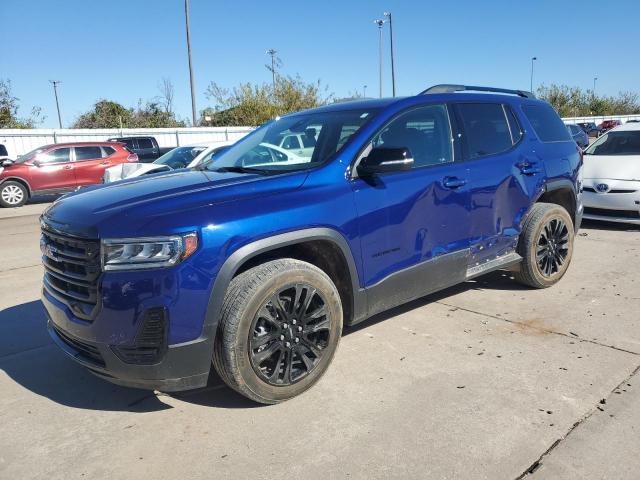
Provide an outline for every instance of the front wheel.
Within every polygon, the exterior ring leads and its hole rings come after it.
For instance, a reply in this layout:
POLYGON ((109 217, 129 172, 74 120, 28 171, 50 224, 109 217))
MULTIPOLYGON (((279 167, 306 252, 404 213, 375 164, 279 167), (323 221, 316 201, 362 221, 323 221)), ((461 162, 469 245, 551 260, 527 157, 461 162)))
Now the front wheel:
POLYGON ((325 272, 309 263, 293 259, 279 259, 256 266, 235 277, 230 284, 225 297, 214 349, 214 366, 225 383, 243 395, 257 402, 267 404, 277 403, 299 395, 317 382, 331 363, 342 333, 343 313, 339 294, 334 284, 325 272))
POLYGON ((12 207, 18 207, 24 205, 28 199, 28 192, 24 185, 15 181, 6 181, 0 185, 0 206, 7 208, 12 207))
POLYGON ((535 288, 547 288, 558 282, 566 272, 572 258, 574 237, 574 227, 571 217, 564 208, 555 204, 535 203, 525 221, 518 245, 518 252, 523 258, 520 270, 514 274, 516 281, 535 288))

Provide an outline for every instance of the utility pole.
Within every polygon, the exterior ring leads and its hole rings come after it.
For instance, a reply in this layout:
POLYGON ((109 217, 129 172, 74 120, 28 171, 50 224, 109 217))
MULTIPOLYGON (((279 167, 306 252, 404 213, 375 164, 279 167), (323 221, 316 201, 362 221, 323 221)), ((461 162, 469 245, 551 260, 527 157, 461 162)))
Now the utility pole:
POLYGON ((392 94, 394 98, 396 95, 395 72, 394 52, 393 41, 392 18, 391 12, 384 12, 384 16, 388 18, 389 25, 390 31, 390 49, 391 63, 392 85, 392 94))
POLYGON ((383 34, 382 29, 385 22, 384 20, 378 19, 379 20, 374 20, 374 24, 378 25, 379 33, 379 97, 382 98, 383 94, 383 34))
POLYGON ((277 52, 277 50, 273 49, 267 49, 266 53, 271 56, 271 62, 272 82, 272 87, 275 93, 276 78, 275 77, 275 59, 277 52))
POLYGON ((60 109, 57 91, 57 87, 61 82, 62 81, 54 80, 50 80, 50 82, 53 86, 55 99, 56 103, 57 112, 59 123, 59 128, 62 129, 62 125, 60 109))
POLYGON ((363 98, 366 98, 366 93, 367 85, 363 85, 363 98))
POLYGON ((596 77, 593 78, 593 92, 594 98, 596 95, 596 82, 598 79, 597 75, 596 77))
POLYGON ((193 70, 191 49, 190 34, 189 7, 189 0, 185 0, 185 11, 186 33, 188 54, 188 58, 190 81, 191 96, 192 112, 192 123, 194 127, 197 126, 196 108, 195 95, 195 90, 193 70))
POLYGON ((534 89, 533 88, 533 84, 534 66, 534 61, 537 61, 537 56, 536 58, 535 56, 531 58, 531 75, 530 86, 530 90, 533 94, 534 89))

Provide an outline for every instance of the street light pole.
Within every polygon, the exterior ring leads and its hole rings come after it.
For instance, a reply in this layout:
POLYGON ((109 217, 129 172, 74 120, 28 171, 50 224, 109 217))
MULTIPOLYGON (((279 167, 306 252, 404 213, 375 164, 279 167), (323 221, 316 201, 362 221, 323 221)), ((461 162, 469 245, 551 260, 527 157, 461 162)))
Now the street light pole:
POLYGON ((596 82, 598 78, 597 76, 593 78, 593 94, 595 98, 596 92, 596 82))
POLYGON ((61 82, 57 80, 50 80, 50 82, 53 86, 55 99, 59 124, 59 128, 62 129, 62 126, 60 109, 57 91, 57 87, 61 82))
POLYGON ((390 31, 390 51, 391 63, 392 85, 392 94, 394 98, 396 95, 395 72, 394 52, 393 41, 392 18, 391 12, 384 12, 384 16, 388 18, 389 25, 390 31))
POLYGON ((363 85, 363 98, 366 98, 366 93, 367 85, 363 85))
POLYGON ((379 95, 381 99, 383 95, 383 34, 382 29, 385 22, 386 21, 378 19, 373 22, 378 26, 379 32, 379 95))
POLYGON ((271 56, 271 63, 272 81, 272 85, 274 92, 275 90, 275 57, 277 53, 278 52, 274 49, 267 49, 266 53, 271 56))
POLYGON ((185 0, 185 11, 186 33, 188 54, 188 58, 190 81, 191 98, 192 110, 192 122, 193 126, 197 126, 195 92, 194 78, 193 71, 192 58, 190 36, 189 6, 189 0, 185 0))
POLYGON ((531 58, 531 73, 530 86, 530 90, 533 94, 533 85, 534 67, 534 61, 538 60, 537 59, 535 56, 531 58))

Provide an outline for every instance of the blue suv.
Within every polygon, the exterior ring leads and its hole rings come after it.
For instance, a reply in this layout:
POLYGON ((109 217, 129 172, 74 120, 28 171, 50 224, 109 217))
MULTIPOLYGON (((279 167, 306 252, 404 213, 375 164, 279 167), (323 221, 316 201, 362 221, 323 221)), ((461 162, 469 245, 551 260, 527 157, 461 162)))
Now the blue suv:
POLYGON ((338 103, 281 117, 259 128, 211 162, 200 167, 97 186, 61 198, 41 216, 44 281, 42 296, 51 336, 63 351, 97 375, 116 384, 168 391, 191 389, 206 385, 212 364, 227 385, 259 403, 277 403, 309 389, 329 367, 344 328, 380 312, 497 269, 510 270, 517 281, 538 289, 552 286, 564 275, 571 261, 574 237, 581 221, 581 153, 552 106, 523 91, 441 84, 412 97, 338 103), (283 139, 292 135, 303 139, 306 148, 288 149, 283 139))

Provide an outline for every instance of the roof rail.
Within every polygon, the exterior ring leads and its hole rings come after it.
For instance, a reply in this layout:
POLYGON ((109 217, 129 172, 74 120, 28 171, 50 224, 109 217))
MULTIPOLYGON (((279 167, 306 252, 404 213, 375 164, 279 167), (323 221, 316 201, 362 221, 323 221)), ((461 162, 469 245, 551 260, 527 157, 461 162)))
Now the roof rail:
POLYGON ((465 91, 488 92, 511 94, 527 98, 536 98, 532 92, 525 91, 490 87, 445 84, 441 84, 430 87, 419 94, 423 95, 427 94, 450 93, 465 91))

